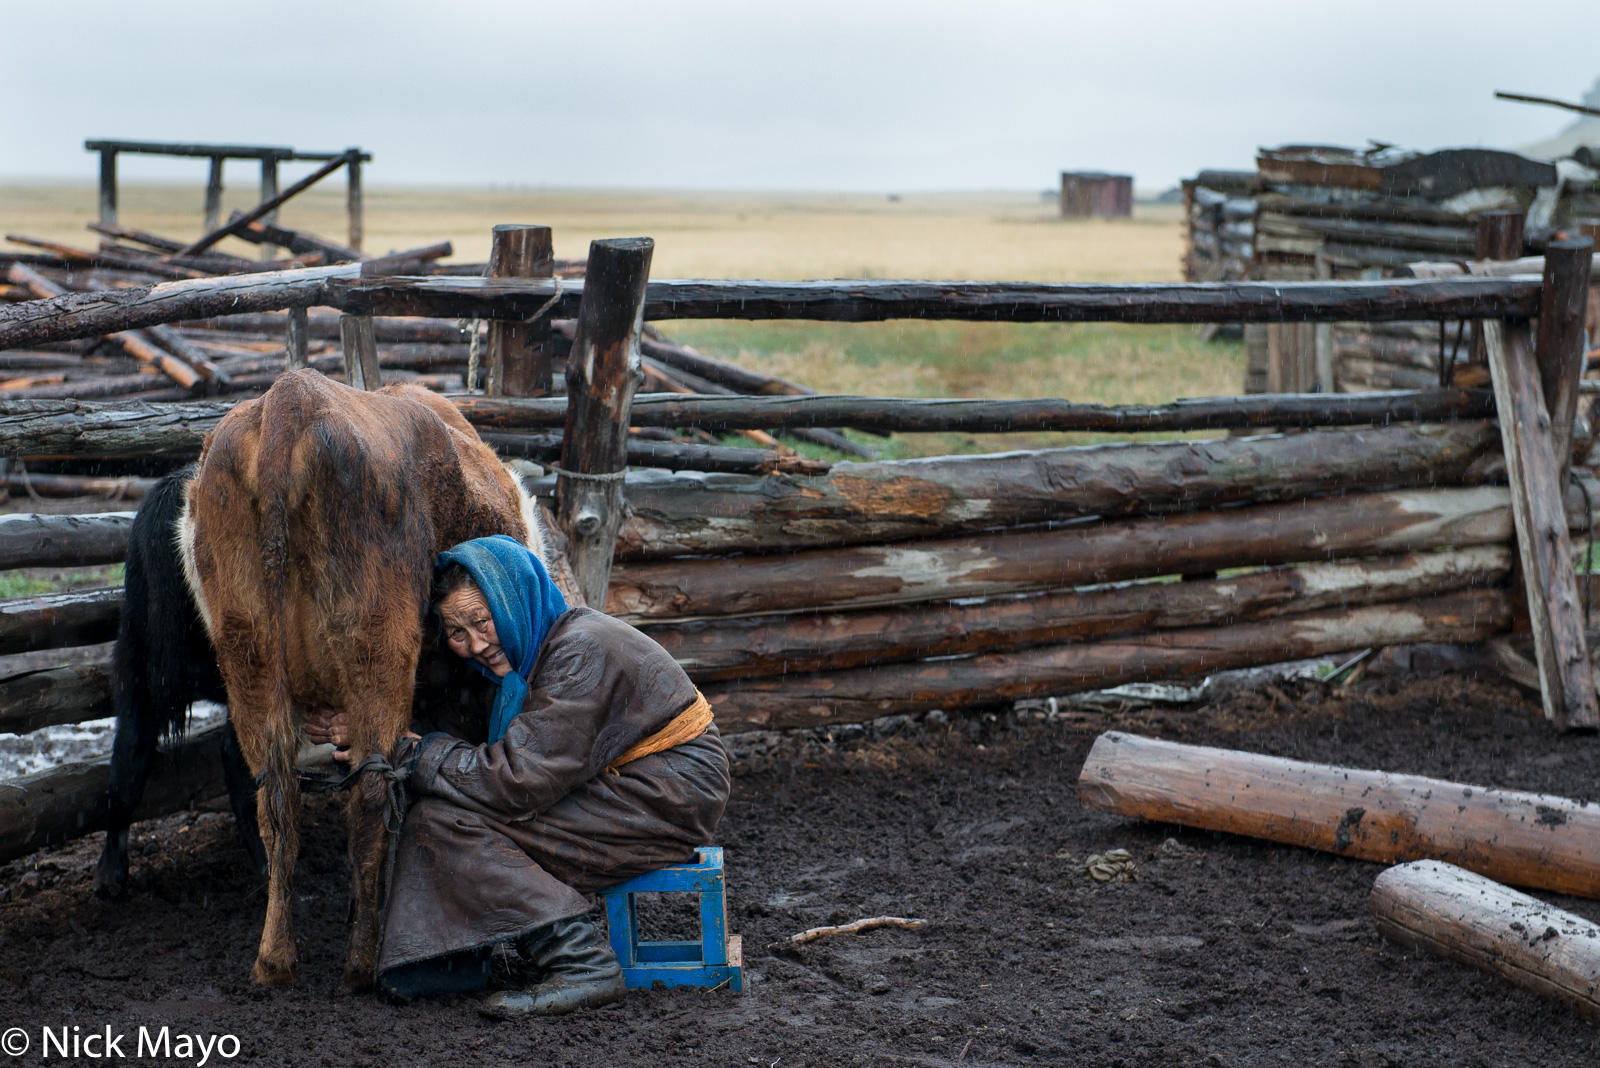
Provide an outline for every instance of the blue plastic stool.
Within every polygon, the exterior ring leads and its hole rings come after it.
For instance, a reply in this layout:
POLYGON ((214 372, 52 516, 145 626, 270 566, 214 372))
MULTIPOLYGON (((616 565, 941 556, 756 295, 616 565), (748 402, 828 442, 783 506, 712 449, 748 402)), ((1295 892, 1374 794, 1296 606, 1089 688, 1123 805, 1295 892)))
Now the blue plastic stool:
POLYGON ((610 943, 620 963, 628 989, 650 988, 657 980, 668 986, 727 987, 736 992, 742 992, 742 941, 739 935, 727 935, 722 847, 700 847, 698 863, 658 869, 601 892, 606 904, 610 943), (699 940, 672 941, 640 941, 634 895, 643 892, 690 892, 699 894, 702 932, 699 940))

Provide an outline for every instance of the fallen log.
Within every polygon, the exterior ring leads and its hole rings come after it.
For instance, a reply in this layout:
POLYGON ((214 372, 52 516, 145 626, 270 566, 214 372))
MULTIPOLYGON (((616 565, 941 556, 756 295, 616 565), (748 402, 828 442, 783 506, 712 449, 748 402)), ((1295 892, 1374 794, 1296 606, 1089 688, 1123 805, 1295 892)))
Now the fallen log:
POLYGON ((1378 931, 1391 942, 1475 967, 1536 993, 1565 1000, 1590 1022, 1600 1022, 1600 926, 1452 864, 1431 860, 1420 860, 1387 869, 1377 876, 1368 904, 1378 931))
POLYGON ((0 601, 0 656, 37 650, 91 645, 112 640, 116 637, 123 601, 122 587, 106 587, 62 593, 12 598, 0 601))
POLYGON ((0 349, 32 347, 42 343, 90 337, 159 324, 245 312, 273 310, 325 304, 326 283, 334 277, 359 275, 360 264, 175 281, 130 289, 65 294, 61 296, 0 306, 0 349))
MULTIPOLYGON (((42 848, 103 829, 110 778, 110 757, 75 763, 0 783, 0 863, 11 860, 42 848)), ((179 811, 194 803, 223 795, 226 789, 222 771, 221 745, 229 726, 225 723, 195 731, 178 744, 158 751, 149 770, 148 786, 134 819, 149 819, 179 811)))
POLYGON ((19 734, 31 732, 49 726, 82 722, 106 717, 112 714, 109 661, 28 672, 0 680, 0 731, 19 734))
MULTIPOLYGON (((1022 400, 916 399, 846 396, 690 396, 664 392, 637 397, 632 415, 633 426, 696 427, 714 432, 842 426, 871 432, 972 433, 1060 432, 1136 433, 1291 427, 1299 428, 1444 422, 1495 417, 1494 395, 1486 390, 1447 388, 1352 394, 1274 394, 1188 399, 1161 406, 1109 406, 1052 399, 1022 400)), ((456 401, 468 419, 478 425, 523 429, 562 426, 558 398, 461 397, 456 401)))
POLYGON ((1080 774, 1077 793, 1085 806, 1125 816, 1256 837, 1382 863, 1419 859, 1443 860, 1500 882, 1589 897, 1600 896, 1600 806, 1551 795, 1507 791, 1419 776, 1353 769, 1107 732, 1096 739, 1080 774))
POLYGON ((966 603, 922 604, 904 608, 642 624, 641 629, 673 655, 697 682, 841 669, 937 656, 970 655, 1058 642, 1096 640, 1117 634, 1232 624, 1318 610, 1426 598, 1472 586, 1501 586, 1510 574, 1511 554, 1507 545, 1487 545, 1474 548, 1279 568, 1224 578, 1180 583, 1154 582, 1053 592, 1033 597, 966 603))
POLYGON ((90 251, 63 244, 45 241, 16 234, 6 234, 6 240, 16 243, 47 250, 69 262, 85 266, 102 266, 135 271, 168 279, 191 279, 207 277, 206 272, 187 267, 182 267, 129 255, 120 255, 112 251, 90 251))
MULTIPOLYGON (((1179 323, 1366 321, 1537 316, 1541 286, 1526 278, 1460 278, 1356 281, 1169 283, 1034 283, 853 279, 810 281, 668 279, 651 282, 646 294, 645 319, 785 319, 856 322, 907 319, 1031 322, 1098 322, 1179 323)), ((556 294, 555 283, 529 279, 434 277, 392 277, 332 281, 328 302, 349 313, 516 319, 528 317, 556 294)), ((567 282, 552 314, 571 318, 581 298, 581 282, 567 282)))
POLYGON ((1085 643, 1046 646, 961 659, 945 659, 705 684, 700 687, 724 732, 784 729, 863 721, 887 715, 996 706, 1027 697, 1056 696, 1128 683, 1173 680, 1197 681, 1215 672, 1394 644, 1480 641, 1508 627, 1512 613, 1505 590, 1474 590, 1414 601, 1311 613, 1231 626, 1174 630, 1085 643))
POLYGON ((1142 578, 1431 549, 1509 543, 1512 533, 1509 492, 1501 486, 1369 493, 1235 509, 1082 524, 1055 530, 997 533, 901 544, 878 544, 762 556, 621 563, 614 566, 605 611, 630 621, 845 608, 996 596, 1142 578))
POLYGON ((28 567, 78 567, 117 563, 124 559, 134 512, 111 512, 85 515, 50 515, 18 514, 0 515, 0 570, 28 567))
POLYGON ((771 551, 899 540, 1097 515, 1156 514, 1245 501, 1264 502, 1335 491, 1409 485, 1447 485, 1480 481, 1482 467, 1497 457, 1498 434, 1490 423, 1465 423, 1448 426, 1411 426, 1316 432, 1278 437, 1080 446, 1027 452, 834 465, 827 478, 631 475, 626 484, 628 511, 616 545, 619 560, 643 560, 690 554, 771 551))

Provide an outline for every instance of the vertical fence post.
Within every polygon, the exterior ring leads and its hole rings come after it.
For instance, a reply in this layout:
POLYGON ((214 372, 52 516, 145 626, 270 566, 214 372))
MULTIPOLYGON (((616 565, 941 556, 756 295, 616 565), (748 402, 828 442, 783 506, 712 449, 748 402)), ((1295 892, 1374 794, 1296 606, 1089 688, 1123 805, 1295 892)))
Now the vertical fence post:
MULTIPOLYGON (((262 155, 260 163, 261 172, 260 179, 260 201, 264 202, 278 195, 278 160, 276 156, 262 155)), ((264 242, 261 247, 261 259, 272 260, 276 254, 276 246, 264 242)), ((262 222, 270 226, 276 224, 278 212, 274 209, 262 218, 262 222)))
POLYGON ((1521 256, 1524 244, 1525 215, 1517 210, 1483 212, 1479 217, 1476 235, 1475 258, 1481 260, 1495 260, 1500 261, 1516 259, 1521 256))
POLYGON ((117 217, 117 201, 116 150, 109 148, 101 148, 100 155, 99 203, 99 220, 102 225, 115 225, 117 217))
POLYGON ((645 294, 653 248, 650 238, 600 240, 591 243, 575 339, 567 364, 568 403, 557 492, 557 522, 570 538, 569 553, 576 579, 590 607, 604 608, 615 540, 622 513, 626 446, 633 394, 643 378, 639 348, 645 294))
MULTIPOLYGON (((532 323, 494 320, 489 322, 486 395, 529 396, 548 393, 552 387, 549 349, 551 316, 547 312, 532 323)), ((488 277, 549 278, 553 273, 553 253, 552 234, 550 227, 503 223, 493 228, 488 277)))
POLYGON ((1584 373, 1587 343, 1585 327, 1594 242, 1590 237, 1551 241, 1546 250, 1536 349, 1541 384, 1551 423, 1551 438, 1560 484, 1565 486, 1571 463, 1573 428, 1579 401, 1579 385, 1584 373))
POLYGON ((1484 320, 1482 330, 1496 401, 1503 448, 1509 477, 1520 567, 1534 640, 1545 715, 1561 729, 1598 727, 1600 723, 1572 555, 1562 484, 1558 479, 1558 465, 1551 447, 1550 422, 1532 346, 1530 326, 1525 322, 1484 320))
POLYGON ((362 178, 362 163, 359 150, 352 148, 347 167, 347 185, 348 247, 361 252, 364 230, 362 178))
POLYGON ((303 368, 308 365, 309 348, 309 320, 308 309, 301 307, 289 309, 288 314, 285 349, 286 353, 285 370, 290 371, 303 368))
POLYGON ((204 202, 204 221, 202 233, 210 233, 219 227, 223 188, 224 156, 211 156, 209 160, 209 169, 204 202))
POLYGON ((340 319, 340 334, 347 385, 364 390, 375 390, 381 387, 381 374, 379 370, 374 323, 371 316, 343 314, 340 319))

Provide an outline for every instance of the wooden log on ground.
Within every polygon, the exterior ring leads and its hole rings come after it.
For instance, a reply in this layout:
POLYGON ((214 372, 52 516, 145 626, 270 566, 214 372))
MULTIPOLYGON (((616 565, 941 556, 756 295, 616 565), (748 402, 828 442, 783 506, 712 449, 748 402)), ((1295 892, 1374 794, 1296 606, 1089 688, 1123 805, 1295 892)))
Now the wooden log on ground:
MULTIPOLYGON (((274 245, 288 249, 292 253, 317 253, 323 255, 328 263, 360 262, 367 258, 354 247, 338 244, 311 233, 253 221, 244 225, 233 235, 247 242, 259 245, 274 245)), ((241 217, 243 213, 235 211, 230 217, 230 223, 241 217)))
POLYGON ((701 686, 723 732, 784 729, 863 721, 886 715, 996 706, 1027 697, 1059 695, 1135 682, 1200 679, 1215 672, 1393 644, 1479 641, 1510 626, 1510 602, 1504 590, 1474 590, 1410 602, 1331 610, 1232 626, 1174 630, 1091 642, 1044 646, 966 658, 919 661, 834 671, 708 683, 701 686))
MULTIPOLYGON (((629 466, 682 471, 721 472, 757 475, 774 474, 825 475, 831 466, 826 462, 766 450, 647 440, 630 435, 626 447, 626 461, 629 466)), ((559 463, 562 434, 518 435, 484 433, 479 436, 502 457, 527 459, 543 463, 559 463)))
POLYGON ((6 234, 6 240, 19 244, 45 249, 70 262, 85 266, 103 266, 135 271, 168 279, 190 279, 206 277, 206 272, 186 267, 181 267, 129 255, 121 255, 103 250, 96 252, 58 243, 45 241, 16 234, 6 234))
POLYGON ((1004 595, 1173 574, 1192 574, 1225 569, 1508 542, 1512 534, 1509 492, 1502 487, 1480 486, 1456 489, 1425 489, 1370 493, 1196 513, 1091 523, 1052 530, 983 534, 902 544, 877 544, 761 556, 620 563, 614 569, 605 611, 631 621, 869 606, 1004 595))
MULTIPOLYGON (((1528 279, 1457 278, 1354 281, 1173 283, 1114 284, 910 281, 865 279, 807 281, 670 279, 652 282, 646 296, 645 319, 788 319, 834 321, 879 321, 899 318, 1027 322, 1253 322, 1372 321, 1538 315, 1539 285, 1528 279)), ((532 313, 554 295, 554 283, 487 278, 427 277, 340 280, 330 284, 330 302, 354 314, 520 318, 532 313)), ((582 285, 570 282, 553 314, 571 316, 582 285)))
POLYGON ((586 275, 588 285, 566 371, 567 391, 562 457, 557 488, 557 522, 569 540, 569 554, 576 578, 588 605, 605 603, 618 525, 622 522, 624 477, 631 401, 642 377, 638 343, 653 244, 649 238, 592 241, 586 275))
POLYGON ((20 597, 0 600, 0 656, 37 650, 92 645, 116 639, 123 599, 122 587, 106 587, 62 593, 20 597))
POLYGON ((153 478, 90 476, 32 473, 13 470, 4 475, 5 485, 13 496, 33 495, 58 498, 101 497, 109 499, 134 501, 142 499, 157 480, 153 478))
POLYGON ((1600 805, 1549 795, 1510 791, 1419 776, 1354 769, 1108 732, 1096 739, 1077 781, 1079 798, 1086 806, 1124 816, 1250 836, 1385 863, 1423 859, 1442 860, 1503 883, 1589 897, 1600 896, 1600 805))
POLYGON ((707 553, 764 552, 926 537, 1098 515, 1157 514, 1246 501, 1263 502, 1319 493, 1402 485, 1445 485, 1481 481, 1480 468, 1497 457, 1498 432, 1487 424, 1465 423, 1448 426, 1401 426, 1355 431, 1326 431, 1276 437, 1086 446, 1005 454, 834 465, 827 478, 631 475, 627 481, 628 515, 619 533, 618 559, 634 560, 707 553))
POLYGON ((1377 876, 1368 905, 1379 933, 1393 943, 1459 962, 1498 976, 1521 988, 1569 1002, 1585 1019, 1600 1024, 1600 925, 1452 864, 1434 860, 1420 860, 1386 869, 1377 876))
POLYGON ((1481 325, 1499 410, 1502 444, 1509 476, 1521 565, 1541 679, 1541 693, 1546 716, 1561 729, 1600 727, 1600 709, 1589 662, 1580 600, 1578 596, 1569 533, 1563 507, 1564 487, 1558 480, 1559 465, 1552 451, 1549 414, 1546 408, 1527 324, 1485 320, 1481 325))
POLYGON ((1034 597, 971 603, 937 603, 895 608, 643 624, 642 630, 671 653, 697 682, 841 669, 937 656, 970 655, 1051 643, 1098 640, 1114 635, 1191 627, 1217 626, 1334 608, 1427 598, 1469 587, 1501 586, 1509 575, 1512 554, 1506 545, 1489 545, 1466 549, 1286 567, 1224 578, 1180 583, 1148 582, 1082 590, 1053 591, 1034 597))
POLYGON ((112 512, 86 515, 50 515, 18 514, 0 515, 0 570, 28 567, 79 567, 118 563, 124 559, 134 512, 112 512))
POLYGON ((97 336, 152 325, 238 313, 276 310, 325 304, 326 284, 331 277, 359 275, 359 264, 167 282, 132 289, 67 294, 57 297, 0 306, 0 349, 32 347, 42 343, 97 336))
MULTIPOLYGON (((490 321, 488 333, 486 393, 493 396, 524 397, 549 393, 552 387, 550 314, 546 313, 533 321, 490 321)), ((493 227, 489 277, 550 278, 553 271, 553 247, 551 227, 504 224, 493 227)))
MULTIPOLYGON (((47 845, 53 845, 103 828, 110 777, 110 758, 68 764, 0 784, 0 863, 18 858, 47 845)), ((150 819, 187 808, 190 804, 220 796, 227 791, 222 772, 221 747, 228 724, 219 724, 193 732, 175 746, 161 748, 151 764, 146 792, 134 819, 150 819)))
POLYGON ((1541 385, 1550 419, 1552 450, 1559 463, 1558 482, 1564 485, 1571 465, 1571 445, 1579 398, 1579 384, 1585 372, 1587 341, 1585 328, 1594 245, 1590 237, 1550 242, 1546 251, 1540 317, 1535 349, 1541 385))
POLYGON ((0 731, 19 734, 27 733, 49 726, 83 722, 113 715, 108 660, 101 662, 29 672, 0 680, 0 731))
MULTIPOLYGON (((671 393, 644 394, 636 398, 631 417, 634 426, 696 427, 713 432, 843 426, 874 432, 975 433, 1057 432, 1139 433, 1286 427, 1299 428, 1444 421, 1494 417, 1493 395, 1488 391, 1450 388, 1391 391, 1365 394, 1272 394, 1190 399, 1159 406, 1107 406, 1050 399, 1019 400, 917 399, 818 395, 787 397, 693 396, 671 393)), ((509 429, 546 429, 561 425, 564 413, 557 399, 513 401, 505 398, 461 397, 456 402, 474 424, 509 429)))

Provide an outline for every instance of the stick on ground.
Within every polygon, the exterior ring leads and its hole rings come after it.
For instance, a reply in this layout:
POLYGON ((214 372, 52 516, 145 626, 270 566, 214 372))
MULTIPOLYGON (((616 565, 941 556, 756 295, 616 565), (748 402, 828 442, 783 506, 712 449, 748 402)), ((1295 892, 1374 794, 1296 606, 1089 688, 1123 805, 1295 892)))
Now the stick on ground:
POLYGON ((869 930, 886 927, 901 929, 918 929, 928 922, 922 919, 887 916, 879 916, 860 919, 843 925, 815 927, 791 936, 787 941, 791 944, 802 944, 833 935, 862 933, 869 930))

